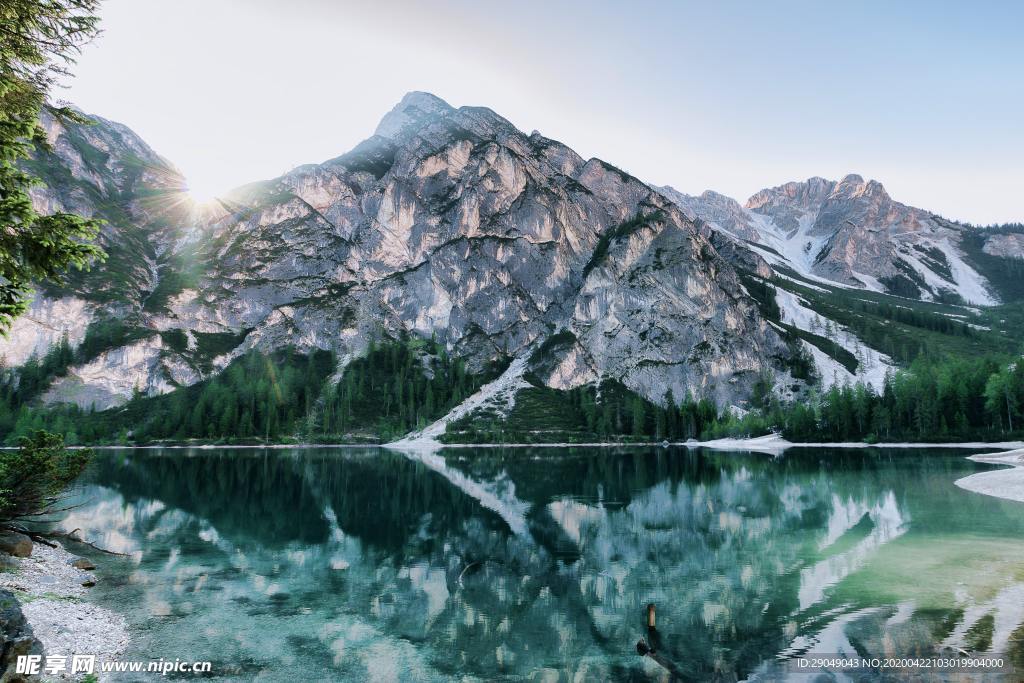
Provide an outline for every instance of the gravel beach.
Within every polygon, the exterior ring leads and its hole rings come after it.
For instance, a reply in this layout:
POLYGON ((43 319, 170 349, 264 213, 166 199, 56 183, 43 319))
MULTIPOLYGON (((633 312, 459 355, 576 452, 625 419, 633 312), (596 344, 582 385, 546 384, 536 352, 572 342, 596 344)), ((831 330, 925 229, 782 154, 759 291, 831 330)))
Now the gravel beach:
MULTIPOLYGON (((35 542, 30 558, 4 557, 6 564, 0 575, 0 587, 12 591, 21 603, 23 612, 37 637, 43 644, 46 655, 68 655, 68 662, 73 654, 97 655, 97 671, 100 662, 115 660, 123 653, 129 641, 126 619, 121 615, 88 602, 86 596, 89 590, 82 582, 97 581, 92 572, 75 568, 70 564, 78 558, 58 544, 58 548, 51 548, 35 542)), ((70 673, 59 676, 44 677, 44 680, 71 679, 70 673)))

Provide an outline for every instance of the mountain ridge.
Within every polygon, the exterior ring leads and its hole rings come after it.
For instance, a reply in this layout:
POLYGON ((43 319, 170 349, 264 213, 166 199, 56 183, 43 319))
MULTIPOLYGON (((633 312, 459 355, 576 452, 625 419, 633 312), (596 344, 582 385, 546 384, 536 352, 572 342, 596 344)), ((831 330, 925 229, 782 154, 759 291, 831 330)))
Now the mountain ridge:
MULTIPOLYGON (((805 277, 820 278, 842 285, 927 301, 940 300, 979 305, 995 305, 1001 298, 962 245, 967 228, 932 213, 894 201, 880 182, 850 173, 838 182, 815 176, 801 182, 790 182, 756 192, 743 204, 711 190, 697 196, 687 195, 667 185, 657 188, 689 213, 750 244, 775 265, 792 269, 805 277)), ((1006 245, 999 254, 1014 257, 1013 245, 1006 245)))
MULTIPOLYGON (((46 286, 0 348, 9 383, 17 383, 21 367, 67 341, 67 364, 46 379, 38 403, 102 410, 208 383, 250 354, 331 353, 338 360, 330 382, 340 382, 350 364, 389 340, 429 340, 418 352, 424 369, 437 363, 436 353, 450 354, 484 382, 494 368, 512 364, 518 374, 503 380, 512 401, 529 386, 564 392, 607 386, 628 406, 627 390, 654 404, 703 398, 743 411, 758 385, 786 401, 802 397, 812 388, 862 381, 880 390, 885 377, 918 343, 909 327, 893 340, 893 323, 924 325, 932 342, 960 344, 934 334, 969 334, 969 295, 991 291, 977 269, 965 280, 967 248, 934 254, 934 240, 967 233, 965 228, 892 200, 879 183, 851 174, 836 182, 819 178, 764 189, 744 205, 711 190, 696 197, 649 185, 600 158, 584 159, 569 147, 534 132, 528 135, 487 107, 454 107, 427 93, 412 92, 384 116, 372 135, 345 154, 233 189, 208 207, 189 202, 181 174, 126 127, 99 118, 92 128, 53 126, 54 152, 40 150, 29 164, 46 182, 33 197, 42 206, 62 207, 107 219, 101 239, 112 258, 62 287, 46 286), (926 307, 912 316, 892 312, 909 305, 926 307), (892 293, 883 279, 903 287, 892 293)), ((1013 270, 1017 234, 1000 236, 998 255, 971 241, 973 258, 1013 270)))
MULTIPOLYGON (((434 96, 413 92, 383 118, 374 135, 344 155, 228 192, 213 217, 196 216, 182 200, 183 181, 170 170, 147 190, 160 189, 163 213, 142 214, 140 198, 123 196, 127 207, 140 207, 107 232, 140 230, 151 242, 134 255, 146 270, 109 302, 80 282, 38 299, 31 315, 2 350, 10 362, 55 341, 31 322, 74 309, 78 316, 71 346, 82 342, 80 330, 100 322, 128 327, 135 338, 71 369, 48 389, 44 400, 103 408, 121 404, 137 391, 154 396, 199 381, 251 349, 331 349, 343 359, 359 356, 370 339, 412 334, 434 338, 475 367, 525 354, 557 331, 570 330, 578 340, 548 379, 566 389, 608 375, 657 402, 670 390, 676 395, 709 394, 724 403, 739 401, 759 375, 769 369, 782 375, 796 350, 759 313, 730 266, 701 231, 670 202, 634 177, 599 159, 585 160, 562 144, 535 134, 527 136, 493 111, 482 107, 453 108, 434 96), (243 340, 224 354, 211 351, 210 335, 243 340), (165 339, 181 334, 186 342, 177 349, 165 339), (599 245, 608 258, 593 259, 599 245)), ((107 144, 103 167, 113 173, 121 151, 107 144)), ((59 202, 75 192, 51 186, 47 191, 59 202)), ((72 173, 81 185, 90 175, 74 166, 72 173)), ((89 277, 111 275, 106 263, 89 277)))

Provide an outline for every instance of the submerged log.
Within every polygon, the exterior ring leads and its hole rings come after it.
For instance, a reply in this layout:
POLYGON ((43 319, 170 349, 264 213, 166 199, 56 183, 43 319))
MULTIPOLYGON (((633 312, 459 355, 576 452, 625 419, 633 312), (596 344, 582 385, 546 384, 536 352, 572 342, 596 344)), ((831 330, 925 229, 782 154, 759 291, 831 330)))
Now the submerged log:
POLYGON ((673 662, 661 653, 662 641, 661 636, 656 627, 656 609, 654 603, 649 603, 646 608, 646 615, 647 635, 646 639, 642 638, 636 644, 637 653, 641 656, 647 656, 667 671, 675 679, 685 679, 683 671, 673 662))

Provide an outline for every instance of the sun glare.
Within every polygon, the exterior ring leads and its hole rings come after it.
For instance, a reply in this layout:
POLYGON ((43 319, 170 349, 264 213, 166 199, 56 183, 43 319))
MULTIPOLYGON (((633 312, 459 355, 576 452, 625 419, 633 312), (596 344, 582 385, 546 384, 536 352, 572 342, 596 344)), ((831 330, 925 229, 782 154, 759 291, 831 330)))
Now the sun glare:
POLYGON ((189 186, 187 190, 188 195, 194 205, 203 206, 213 204, 220 193, 209 188, 203 187, 189 186))
POLYGON ((217 190, 210 186, 203 183, 189 183, 182 197, 187 204, 194 219, 200 222, 207 222, 213 220, 217 220, 225 214, 224 198, 228 193, 222 190, 217 190))

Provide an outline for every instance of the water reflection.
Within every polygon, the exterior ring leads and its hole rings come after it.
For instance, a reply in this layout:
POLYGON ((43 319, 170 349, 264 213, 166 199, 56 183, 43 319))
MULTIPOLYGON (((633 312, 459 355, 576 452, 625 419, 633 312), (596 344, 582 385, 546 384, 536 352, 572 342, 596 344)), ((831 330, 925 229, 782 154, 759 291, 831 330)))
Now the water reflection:
POLYGON ((647 680, 659 670, 632 650, 642 631, 642 605, 656 602, 666 653, 695 680, 780 677, 779 660, 811 652, 930 652, 943 647, 1021 654, 1024 637, 1024 506, 953 488, 952 481, 979 466, 954 454, 793 450, 783 458, 668 449, 458 450, 442 456, 405 455, 379 450, 196 450, 105 452, 93 466, 78 496, 83 502, 62 523, 107 547, 132 554, 131 561, 109 561, 95 597, 131 614, 138 636, 131 647, 141 657, 207 657, 218 663, 226 679, 307 680, 435 680, 459 677, 577 680, 647 680))
POLYGON ((882 545, 895 539, 907 531, 908 524, 900 510, 892 489, 879 494, 876 501, 856 500, 851 497, 844 502, 833 494, 832 511, 829 517, 826 539, 819 546, 819 552, 825 558, 800 571, 799 608, 802 612, 824 601, 827 590, 864 565, 882 545))

